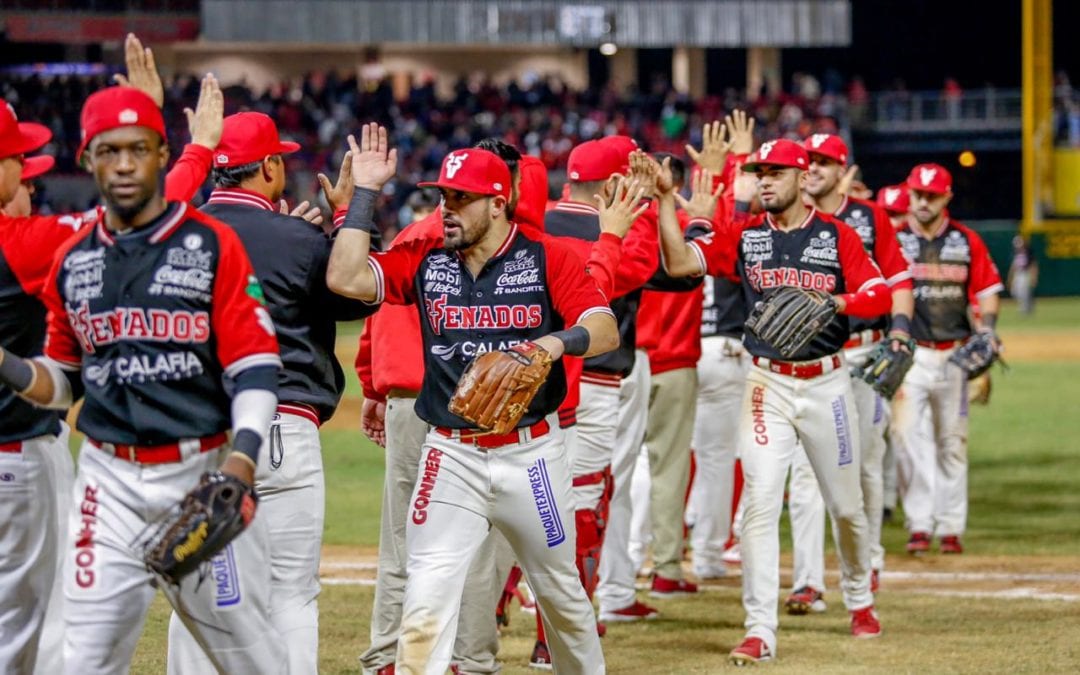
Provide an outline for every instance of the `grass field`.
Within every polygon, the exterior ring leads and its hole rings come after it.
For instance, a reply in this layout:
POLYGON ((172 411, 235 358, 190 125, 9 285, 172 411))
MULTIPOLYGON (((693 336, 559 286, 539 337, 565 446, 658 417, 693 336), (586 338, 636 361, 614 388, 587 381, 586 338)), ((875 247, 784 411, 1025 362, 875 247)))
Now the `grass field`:
MULTIPOLYGON (((1080 343, 1080 299, 1040 300, 1035 317, 1021 319, 1007 302, 1000 325, 1011 368, 1005 373, 995 369, 993 402, 972 411, 970 449, 970 516, 964 556, 912 559, 902 553, 906 534, 898 521, 884 527, 884 541, 890 556, 877 602, 885 632, 879 641, 851 640, 835 576, 829 577, 828 613, 806 617, 782 617, 778 660, 766 667, 775 672, 912 672, 916 673, 1080 672, 1080 470, 1076 467, 1080 434, 1080 359, 1072 356, 1080 343)), ((664 617, 645 625, 612 625, 603 643, 610 673, 709 673, 727 670, 725 655, 743 637, 738 575, 709 584, 697 597, 657 602, 664 617)), ((382 451, 341 422, 323 431, 327 484, 327 559, 373 561, 377 541, 382 478, 382 451)), ((367 645, 373 573, 328 569, 321 599, 321 666, 324 673, 358 673, 356 657, 367 645)), ((163 673, 168 606, 159 597, 148 620, 132 671, 138 673, 163 673)), ((515 611, 501 653, 506 673, 522 673, 532 646, 532 617, 515 611)), ((782 537, 785 552, 790 549, 785 520, 782 537)), ((355 327, 342 342, 355 341, 355 327)), ((344 407, 359 407, 351 395, 344 407)), ((782 566, 791 567, 786 552, 782 566)))

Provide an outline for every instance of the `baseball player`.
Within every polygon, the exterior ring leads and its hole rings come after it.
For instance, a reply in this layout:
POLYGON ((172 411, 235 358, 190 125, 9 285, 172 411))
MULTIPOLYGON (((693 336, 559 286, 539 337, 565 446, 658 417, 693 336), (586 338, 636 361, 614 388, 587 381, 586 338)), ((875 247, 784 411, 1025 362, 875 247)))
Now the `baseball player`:
MULTIPOLYGON (((36 673, 62 671, 61 585, 50 582, 47 560, 54 560, 53 569, 59 574, 64 559, 59 553, 64 544, 74 470, 67 444, 68 429, 56 412, 30 407, 5 388, 0 389, 0 406, 11 411, 0 416, 16 432, 3 441, 8 448, 0 457, 29 467, 36 456, 44 459, 47 471, 1 472, 24 481, 35 498, 18 505, 18 516, 6 519, 7 527, 3 536, 29 537, 25 546, 3 547, 20 558, 38 556, 42 563, 24 568, 36 598, 49 598, 43 629, 40 614, 45 607, 18 600, 18 612, 8 613, 6 600, 0 598, 0 614, 18 619, 19 629, 0 629, 13 638, 0 647, 0 669, 26 672, 35 669, 33 651, 37 652, 36 673), (48 427, 52 419, 60 435, 45 434, 21 438, 27 429, 48 427), (24 516, 32 526, 33 535, 18 535, 24 516), (59 525, 50 529, 46 513, 51 511, 59 525), (40 491, 51 485, 51 498, 42 500, 40 491), (40 644, 29 636, 41 631, 40 644), (41 453, 41 446, 53 448, 41 453)), ((41 125, 18 123, 10 106, 0 106, 0 152, 10 147, 20 152, 2 160, 5 168, 3 188, 4 216, 0 217, 0 269, 8 270, 3 275, 3 303, 10 306, 2 315, 19 319, 4 324, 2 346, 30 357, 41 353, 45 334, 45 309, 42 296, 54 252, 99 212, 30 218, 32 179, 52 167, 52 157, 19 158, 32 145, 45 143, 51 134, 41 125)), ((220 133, 220 92, 213 77, 204 78, 198 106, 189 118, 193 139, 166 178, 166 193, 169 199, 189 200, 208 173, 210 151, 220 133)), ((5 575, 4 598, 9 588, 22 597, 20 575, 5 575)), ((12 560, 10 570, 21 564, 12 560)))
POLYGON ((607 302, 586 275, 584 262, 554 238, 528 236, 505 215, 512 181, 508 167, 496 154, 474 148, 452 152, 445 158, 436 186, 442 191, 443 234, 369 254, 373 202, 382 186, 396 172, 396 151, 387 151, 386 130, 373 124, 364 127, 360 147, 350 136, 356 192, 332 252, 327 278, 332 291, 363 300, 417 305, 423 333, 426 369, 415 412, 433 426, 426 438, 406 534, 407 576, 396 669, 404 673, 443 673, 450 664, 455 621, 468 567, 492 525, 506 535, 538 599, 555 667, 572 672, 605 672, 595 619, 574 565, 570 470, 559 432, 553 433, 554 413, 565 393, 565 378, 557 362, 515 430, 502 436, 479 431, 448 411, 449 397, 476 350, 502 349, 532 340, 558 358, 566 352, 586 357, 616 348, 618 332, 607 302))
POLYGON ((876 194, 876 203, 885 210, 894 229, 899 229, 906 225, 910 202, 908 186, 905 184, 882 187, 876 194))
MULTIPOLYGON (((86 436, 80 455, 64 570, 65 669, 72 674, 126 671, 154 592, 140 549, 146 529, 177 504, 203 473, 216 468, 251 484, 258 452, 276 405, 277 345, 269 316, 256 299, 262 295, 238 238, 227 227, 161 195, 159 177, 168 157, 162 113, 147 95, 127 87, 112 87, 89 96, 82 113, 83 142, 80 148, 108 206, 103 214, 60 247, 45 289, 48 329, 43 357, 29 361, 1 351, 0 381, 34 404, 62 410, 80 396, 84 397, 77 426, 86 436), (231 419, 223 375, 232 386, 231 419), (233 428, 231 447, 226 432, 233 428)), ((214 585, 187 577, 171 597, 183 607, 185 619, 219 669, 234 672, 282 672, 287 660, 284 647, 269 621, 266 533, 257 521, 214 559, 214 585)))
POLYGON ((951 219, 946 208, 952 197, 952 177, 943 166, 923 163, 913 168, 906 182, 910 192, 910 219, 897 233, 902 252, 910 263, 915 285, 915 311, 912 334, 918 344, 913 365, 896 397, 892 432, 897 454, 906 525, 910 535, 907 551, 914 554, 929 551, 932 536, 939 536, 941 553, 962 554, 962 541, 967 515, 967 449, 968 403, 966 374, 948 362, 953 350, 975 331, 994 332, 999 308, 999 293, 1005 288, 981 238, 974 231, 951 219), (974 326, 968 316, 968 304, 979 306, 980 321, 974 326))
MULTIPOLYGON (((812 288, 833 295, 839 314, 791 360, 782 360, 774 348, 749 334, 744 338, 754 366, 750 371, 741 414, 740 445, 746 483, 743 495, 745 514, 742 532, 743 590, 747 636, 729 655, 736 665, 766 660, 776 655, 777 597, 779 582, 778 525, 785 477, 799 440, 810 459, 829 510, 838 527, 844 601, 852 615, 852 634, 857 637, 877 637, 881 629, 872 605, 868 532, 860 488, 858 434, 850 379, 841 350, 850 332, 847 317, 875 317, 890 309, 888 288, 851 227, 806 205, 801 200, 809 159, 802 145, 785 139, 764 143, 742 168, 753 173, 765 214, 686 244, 678 227, 671 195, 661 198, 661 242, 665 264, 672 276, 739 273, 747 305, 754 305, 767 291, 786 286, 812 288)), ((755 186, 743 177, 735 185, 735 202, 749 204, 755 186)))
MULTIPOLYGON (((421 474, 417 471, 429 425, 414 412, 424 372, 424 363, 420 321, 415 308, 385 304, 366 321, 356 364, 360 382, 364 388, 363 421, 366 433, 387 449, 377 581, 371 628, 371 644, 359 658, 365 670, 383 675, 393 672, 400 627, 406 568, 405 533, 411 498, 421 474)), ((492 533, 482 546, 468 574, 453 652, 453 664, 463 673, 497 672, 498 641, 496 626, 489 618, 499 590, 496 582, 506 577, 491 566, 496 562, 491 546, 502 545, 499 533, 492 533)), ((490 137, 476 146, 497 153, 511 169, 512 187, 508 208, 523 228, 539 233, 542 229, 543 206, 547 191, 547 170, 537 158, 524 157, 514 147, 490 137)), ((443 234, 442 210, 438 207, 431 215, 407 227, 393 242, 402 244, 443 234)))
MULTIPOLYGON (((878 266, 892 292, 892 316, 848 320, 851 333, 844 345, 846 362, 860 365, 883 338, 910 339, 913 302, 908 264, 901 254, 888 215, 873 203, 843 194, 838 189, 848 161, 848 147, 838 135, 816 134, 803 141, 810 160, 805 191, 814 207, 844 222, 857 233, 866 251, 878 266)), ((824 530, 825 508, 805 454, 797 454, 793 467, 789 498, 794 554, 793 592, 784 603, 788 613, 797 615, 824 610, 824 530)), ((852 385, 859 428, 863 501, 869 527, 872 572, 871 589, 877 591, 879 572, 884 567, 885 553, 880 541, 883 506, 884 401, 862 378, 853 378, 852 385)))
MULTIPOLYGON (((632 620, 656 611, 635 601, 633 587, 634 571, 625 563, 629 518, 629 484, 636 454, 644 428, 645 387, 641 387, 641 375, 648 370, 634 352, 637 314, 642 287, 659 266, 655 219, 646 216, 635 222, 623 245, 610 304, 619 324, 620 347, 613 352, 586 360, 582 368, 576 412, 568 400, 561 408, 562 424, 575 430, 573 478, 578 540, 578 563, 587 594, 599 593, 601 621, 632 620), (629 597, 610 603, 612 584, 629 583, 629 597)), ((580 144, 573 149, 568 162, 569 196, 559 202, 545 215, 545 229, 548 234, 588 241, 598 241, 601 231, 599 214, 592 195, 613 196, 613 178, 629 171, 628 157, 636 144, 626 136, 612 136, 580 144)))
MULTIPOLYGON (((325 494, 319 427, 333 415, 344 388, 344 374, 334 355, 336 322, 364 318, 376 308, 329 293, 324 276, 332 244, 321 229, 299 217, 277 212, 286 183, 284 156, 299 149, 298 143, 280 140, 275 121, 260 112, 242 112, 225 118, 221 139, 213 155, 213 190, 202 212, 229 225, 239 235, 262 286, 278 339, 283 366, 278 379, 278 405, 256 470, 256 488, 260 497, 260 513, 270 534, 271 621, 287 645, 290 673, 313 673, 318 671, 318 576, 325 506, 325 494)), ((175 612, 170 622, 169 657, 170 672, 205 672, 201 651, 175 612)), ((337 186, 328 195, 331 205, 345 207, 351 195, 351 156, 345 156, 337 186)))
MULTIPOLYGON (((58 498, 64 488, 70 488, 73 471, 59 412, 34 407, 6 386, 0 389, 0 475, 6 489, 0 491, 0 568, 5 570, 0 588, 0 671, 18 673, 33 673, 46 615, 46 601, 52 592, 57 571, 60 522, 58 498)), ((34 242, 19 230, 19 222, 6 218, 0 233, 0 347, 29 356, 39 355, 44 339, 45 309, 39 297, 40 281, 35 279, 33 256, 28 253, 34 242)), ((0 201, 7 216, 20 217, 30 216, 30 200, 26 184, 30 159, 22 156, 43 146, 53 136, 49 129, 36 123, 18 122, 11 108, 3 104, 0 108, 0 201)), ((63 236, 73 231, 66 227, 63 236)))

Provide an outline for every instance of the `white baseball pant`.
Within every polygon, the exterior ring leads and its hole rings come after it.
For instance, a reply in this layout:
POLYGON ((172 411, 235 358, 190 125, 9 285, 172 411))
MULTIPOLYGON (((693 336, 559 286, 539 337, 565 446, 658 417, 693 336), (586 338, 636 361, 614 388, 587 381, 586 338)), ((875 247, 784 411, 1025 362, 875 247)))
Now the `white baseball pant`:
MULTIPOLYGON (((181 462, 146 465, 125 461, 84 441, 80 452, 64 571, 65 605, 64 663, 69 675, 126 673, 156 589, 142 559, 142 544, 162 516, 173 510, 204 472, 216 470, 225 455, 224 448, 200 454, 197 442, 183 441, 181 462)), ((202 584, 198 574, 192 574, 181 581, 178 596, 184 607, 182 619, 225 673, 286 673, 288 666, 287 647, 270 620, 270 565, 266 524, 258 512, 248 528, 211 561, 212 575, 202 584)))
POLYGON ((850 377, 842 357, 836 369, 808 380, 770 372, 763 367, 750 368, 740 418, 740 442, 745 483, 742 499, 745 505, 741 542, 743 577, 743 598, 748 636, 762 638, 775 653, 779 580, 779 524, 786 476, 800 440, 816 475, 829 512, 839 526, 838 550, 842 571, 841 589, 849 612, 871 606, 868 530, 862 504, 859 468, 858 426, 852 418, 854 414, 850 377))
POLYGON ((894 415, 892 401, 885 401, 883 409, 884 415, 884 431, 885 453, 883 457, 883 507, 895 511, 898 501, 898 479, 897 456, 892 435, 892 430, 894 415))
POLYGON ((60 433, 57 439, 56 451, 46 453, 53 479, 55 498, 56 534, 57 538, 55 560, 55 583, 52 584, 38 648, 38 657, 34 671, 36 675, 50 675, 63 672, 63 633, 64 629, 62 572, 63 568, 63 556, 59 553, 66 549, 68 532, 67 523, 70 512, 75 469, 70 449, 70 426, 62 420, 60 433))
MULTIPOLYGON (((407 575, 395 671, 405 674, 442 675, 450 665, 461 595, 466 583, 468 569, 492 526, 506 536, 537 600, 556 672, 590 675, 606 672, 592 607, 587 598, 575 564, 575 524, 571 494, 571 474, 560 432, 553 431, 533 440, 527 431, 521 431, 521 442, 488 450, 430 431, 422 451, 421 468, 406 529, 407 575)), ((548 421, 554 427, 554 415, 548 421)))
POLYGON ((601 612, 619 610, 633 604, 636 599, 635 585, 637 569, 629 555, 630 526, 632 514, 631 483, 646 431, 650 385, 651 378, 647 353, 641 349, 635 351, 635 363, 631 372, 621 383, 619 391, 617 434, 612 462, 614 489, 600 562, 600 580, 596 592, 601 612))
POLYGON ((70 453, 58 436, 45 435, 23 441, 0 453, 0 569, 3 573, 0 577, 0 673, 32 673, 37 661, 50 657, 39 649, 56 578, 60 543, 57 486, 59 475, 55 465, 62 455, 66 455, 70 467, 70 453))
MULTIPOLYGON (((397 652, 406 582, 406 529, 412 496, 418 482, 418 468, 421 464, 421 453, 430 426, 414 413, 415 398, 395 396, 387 399, 385 418, 386 440, 386 466, 384 478, 378 568, 370 631, 371 644, 359 658, 365 673, 373 673, 394 662, 397 652)), ((468 573, 468 583, 461 598, 462 607, 453 650, 453 660, 464 673, 484 673, 497 672, 498 637, 493 614, 502 588, 496 585, 494 569, 495 555, 486 551, 497 543, 494 537, 488 537, 468 573)))
POLYGON ((921 347, 916 349, 914 363, 894 401, 893 438, 895 445, 907 529, 911 532, 925 532, 935 536, 962 535, 965 531, 967 511, 967 448, 968 414, 967 380, 960 368, 947 362, 953 351, 921 347))
POLYGON ((651 491, 651 477, 649 465, 649 454, 646 447, 642 445, 632 474, 630 491, 631 511, 631 519, 628 549, 631 562, 636 574, 643 570, 652 538, 651 513, 648 505, 651 491))
POLYGON ((740 340, 723 336, 702 338, 702 356, 698 363, 698 389, 692 446, 695 454, 696 472, 689 499, 687 512, 693 514, 693 526, 690 539, 693 552, 693 572, 699 576, 713 576, 725 570, 721 556, 730 533, 739 412, 745 387, 749 358, 740 340))
MULTIPOLYGON (((271 581, 270 594, 271 622, 287 647, 290 673, 314 673, 318 671, 318 619, 319 571, 325 508, 325 484, 318 426, 306 416, 279 411, 275 415, 259 455, 255 486, 259 496, 258 515, 268 530, 271 581)), ((168 672, 177 675, 205 673, 211 665, 175 611, 170 618, 168 672)))
MULTIPOLYGON (((868 522, 872 569, 884 569, 885 552, 881 542, 882 512, 884 499, 885 403, 869 384, 859 378, 852 378, 852 386, 859 427, 860 449, 860 468, 864 506, 868 522)), ((792 527, 795 578, 794 589, 809 585, 824 591, 824 503, 820 497, 808 493, 819 490, 808 462, 799 462, 797 454, 793 467, 789 498, 789 511, 792 527), (807 577, 807 583, 799 583, 800 577, 807 577)), ((845 350, 845 358, 849 364, 861 364, 875 348, 875 343, 870 343, 845 350)))

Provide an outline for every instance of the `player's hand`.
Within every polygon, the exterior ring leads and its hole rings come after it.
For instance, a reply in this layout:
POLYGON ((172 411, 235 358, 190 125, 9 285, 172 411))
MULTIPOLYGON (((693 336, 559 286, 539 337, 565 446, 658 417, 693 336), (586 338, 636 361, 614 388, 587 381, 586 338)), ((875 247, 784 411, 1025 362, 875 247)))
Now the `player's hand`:
POLYGON ((623 239, 637 218, 648 208, 648 203, 643 201, 644 189, 638 180, 620 177, 616 185, 613 199, 610 204, 600 195, 593 195, 598 207, 601 232, 611 233, 623 239))
POLYGON ((332 184, 327 176, 318 172, 317 177, 329 206, 332 211, 347 207, 352 198, 355 188, 352 178, 352 154, 350 150, 344 155, 336 183, 332 184))
POLYGON ((361 417, 361 422, 362 430, 365 436, 381 447, 385 448, 386 441, 385 434, 385 403, 376 401, 369 399, 365 399, 362 404, 361 417))
POLYGON ((221 473, 237 478, 249 486, 253 485, 255 480, 254 474, 255 470, 255 465, 248 457, 238 452, 232 452, 223 463, 220 468, 221 473))
POLYGON ((753 132, 755 123, 755 119, 744 111, 738 109, 726 116, 725 120, 728 133, 730 152, 743 155, 753 152, 754 146, 753 132))
POLYGON ((658 167, 656 161, 650 161, 651 158, 644 152, 640 150, 634 150, 629 157, 629 172, 627 178, 636 181, 643 190, 646 196, 651 197, 656 193, 656 183, 658 167))
POLYGON ((279 211, 281 214, 298 217, 317 226, 321 226, 323 222, 323 216, 321 210, 317 206, 313 206, 306 200, 302 202, 290 211, 287 202, 282 198, 279 203, 279 211))
POLYGON ((702 151, 698 151, 688 143, 685 147, 688 154, 699 167, 718 175, 722 172, 726 158, 732 147, 731 142, 725 142, 725 125, 717 121, 702 125, 702 151))
POLYGON ((735 179, 733 187, 733 196, 735 201, 740 202, 751 202, 757 194, 757 177, 753 172, 742 171, 741 165, 735 168, 735 179))
POLYGON ((372 190, 378 192, 396 174, 397 160, 397 150, 388 148, 388 134, 386 128, 374 123, 368 123, 362 127, 359 145, 353 135, 348 135, 348 141, 352 155, 352 176, 354 186, 372 190))
POLYGON ((692 218, 707 218, 711 220, 715 215, 718 201, 725 187, 723 183, 717 183, 715 190, 713 187, 714 173, 706 169, 702 169, 693 176, 691 197, 689 201, 676 191, 675 197, 682 209, 692 218))
POLYGON ((195 111, 185 107, 184 112, 188 122, 189 130, 193 144, 214 150, 220 141, 223 129, 224 111, 224 98, 219 83, 214 75, 208 74, 202 78, 200 93, 195 111))
POLYGON ((845 171, 843 175, 838 182, 837 187, 839 194, 844 195, 848 195, 850 194, 860 167, 856 164, 851 164, 845 171))
POLYGON ((141 42, 133 33, 129 33, 125 40, 125 59, 127 75, 117 74, 113 76, 113 80, 119 85, 138 89, 149 96, 159 108, 164 106, 164 88, 158 72, 151 48, 144 48, 141 42))
POLYGON ((659 197, 671 194, 675 189, 673 174, 670 165, 671 157, 666 157, 662 163, 657 163, 655 159, 650 156, 645 155, 648 161, 652 164, 656 166, 656 196, 659 197))

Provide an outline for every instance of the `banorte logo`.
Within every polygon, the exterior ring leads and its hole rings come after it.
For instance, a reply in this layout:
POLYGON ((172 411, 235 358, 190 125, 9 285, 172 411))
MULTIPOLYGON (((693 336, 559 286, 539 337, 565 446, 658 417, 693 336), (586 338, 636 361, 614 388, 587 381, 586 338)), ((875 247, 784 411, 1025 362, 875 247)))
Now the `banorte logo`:
POLYGON ((453 179, 457 172, 462 167, 464 162, 468 157, 468 153, 462 152, 464 153, 450 154, 446 162, 446 177, 449 179, 453 179))

